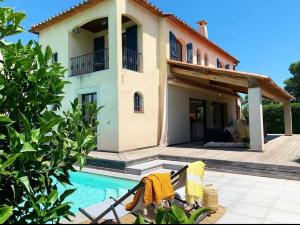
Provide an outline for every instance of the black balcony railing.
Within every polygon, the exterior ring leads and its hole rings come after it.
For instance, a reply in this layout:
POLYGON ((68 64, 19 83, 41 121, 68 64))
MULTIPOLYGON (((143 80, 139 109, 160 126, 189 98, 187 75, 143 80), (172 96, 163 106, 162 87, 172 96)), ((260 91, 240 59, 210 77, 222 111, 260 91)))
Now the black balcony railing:
POLYGON ((137 71, 135 72, 140 72, 141 70, 142 54, 132 50, 125 48, 123 48, 123 68, 128 70, 137 71))
POLYGON ((76 57, 70 59, 70 76, 76 76, 103 70, 109 69, 109 53, 108 49, 104 49, 95 52, 80 56, 76 57))

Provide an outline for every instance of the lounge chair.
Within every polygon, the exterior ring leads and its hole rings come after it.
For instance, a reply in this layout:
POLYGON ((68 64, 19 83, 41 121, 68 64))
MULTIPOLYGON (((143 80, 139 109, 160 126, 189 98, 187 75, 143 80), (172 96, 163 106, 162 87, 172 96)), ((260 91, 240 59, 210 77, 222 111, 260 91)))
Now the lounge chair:
MULTIPOLYGON (((125 209, 124 202, 131 196, 135 194, 137 190, 144 187, 144 184, 142 180, 140 183, 136 185, 133 189, 129 190, 127 194, 126 194, 122 197, 120 199, 116 200, 112 198, 108 201, 104 203, 100 203, 97 208, 97 206, 95 206, 89 209, 84 209, 80 208, 79 211, 88 218, 91 222, 91 224, 98 224, 100 220, 108 221, 111 220, 115 220, 118 224, 122 224, 121 223, 120 217, 121 218, 129 214, 131 214, 137 217, 137 213, 134 211, 140 207, 136 206, 134 210, 130 212, 126 211, 125 209), (101 210, 105 205, 109 205, 111 206, 107 208, 101 212, 101 210), (99 212, 100 210, 100 214, 99 216, 99 212)), ((186 166, 176 172, 172 171, 171 174, 171 178, 173 186, 174 185, 179 182, 179 175, 185 174, 184 173, 188 167, 189 166, 186 166)), ((183 205, 188 206, 189 206, 189 204, 178 196, 175 196, 175 200, 182 203, 183 205)), ((198 206, 192 206, 193 209, 198 208, 198 206)), ((203 219, 208 215, 204 215, 203 218, 203 219)))

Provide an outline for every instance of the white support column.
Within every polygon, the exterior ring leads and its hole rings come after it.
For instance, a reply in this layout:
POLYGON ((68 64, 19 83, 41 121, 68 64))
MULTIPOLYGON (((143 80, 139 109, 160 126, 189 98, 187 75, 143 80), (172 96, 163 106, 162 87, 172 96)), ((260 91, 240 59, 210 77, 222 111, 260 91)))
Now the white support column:
POLYGON ((285 131, 285 135, 288 136, 292 136, 293 134, 292 120, 292 116, 291 103, 285 103, 284 106, 284 115, 285 131))
POLYGON ((263 118, 262 97, 261 88, 259 87, 252 87, 248 89, 249 114, 249 118, 250 140, 250 149, 254 151, 263 151, 264 143, 264 133, 263 118))

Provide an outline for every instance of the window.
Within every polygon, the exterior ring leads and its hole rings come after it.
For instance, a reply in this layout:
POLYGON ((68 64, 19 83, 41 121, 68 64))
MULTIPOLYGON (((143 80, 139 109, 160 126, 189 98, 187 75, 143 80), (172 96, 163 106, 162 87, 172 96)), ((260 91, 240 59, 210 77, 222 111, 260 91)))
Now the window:
POLYGON ((222 64, 220 60, 218 58, 217 60, 217 68, 222 68, 222 64))
POLYGON ((177 59, 178 61, 182 61, 182 47, 181 43, 177 40, 177 53, 178 55, 177 59))
POLYGON ((190 42, 188 45, 187 43, 187 62, 189 63, 193 63, 193 46, 190 42))
POLYGON ((141 68, 141 59, 142 55, 138 51, 138 26, 136 25, 132 25, 134 26, 127 27, 125 32, 122 35, 122 43, 123 51, 122 49, 123 55, 122 54, 123 59, 123 68, 129 70, 137 72, 140 72, 141 68))
POLYGON ((170 34, 170 59, 178 61, 182 61, 182 45, 176 37, 171 31, 170 34))
POLYGON ((143 103, 143 99, 142 94, 141 94, 137 92, 134 95, 134 112, 143 112, 144 110, 143 103))
POLYGON ((209 60, 208 55, 209 54, 205 53, 205 66, 209 66, 209 60))
MULTIPOLYGON (((97 93, 90 93, 86 94, 83 94, 82 97, 82 108, 85 120, 88 122, 90 122, 92 118, 91 111, 93 107, 97 107, 97 93)), ((95 122, 94 120, 93 124, 95 122)))
POLYGON ((53 55, 52 53, 52 63, 57 63, 58 61, 58 53, 54 53, 53 55))
POLYGON ((197 64, 199 65, 203 64, 201 62, 201 52, 198 48, 197 53, 197 64))
POLYGON ((230 70, 231 68, 230 64, 228 64, 225 66, 225 70, 226 69, 230 70))

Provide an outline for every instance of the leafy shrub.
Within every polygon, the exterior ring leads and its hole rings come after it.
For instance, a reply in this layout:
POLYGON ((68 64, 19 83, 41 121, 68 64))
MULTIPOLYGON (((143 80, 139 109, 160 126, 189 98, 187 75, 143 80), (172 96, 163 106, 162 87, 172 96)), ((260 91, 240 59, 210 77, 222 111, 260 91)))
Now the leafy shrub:
MULTIPOLYGON (((158 224, 195 224, 195 223, 200 216, 208 212, 209 212, 209 210, 204 208, 201 208, 196 210, 188 217, 183 209, 175 205, 174 205, 169 209, 160 208, 159 207, 157 215, 156 213, 155 223, 158 224)), ((136 220, 135 224, 146 224, 145 219, 140 215, 139 215, 136 220)))
MULTIPOLYGON (((63 88, 66 83, 63 79, 65 70, 59 63, 51 63, 52 52, 49 46, 44 49, 37 43, 31 41, 24 46, 20 41, 16 43, 9 43, 1 39, 0 48, 3 58, 0 63, 0 223, 7 223, 11 224, 18 223, 38 223, 42 224, 49 223, 59 223, 62 217, 67 219, 74 214, 70 211, 71 205, 64 200, 75 191, 71 188, 62 193, 58 193, 58 184, 71 185, 69 171, 75 171, 73 166, 77 163, 82 168, 88 155, 96 146, 95 128, 98 123, 95 119, 99 109, 94 108, 94 112, 90 112, 92 123, 86 121, 83 114, 82 109, 77 100, 72 104, 72 109, 60 115, 48 111, 47 106, 55 104, 60 109, 63 96, 63 88)), ((4 38, 10 35, 18 33, 23 30, 19 23, 26 17, 23 13, 15 12, 9 8, 0 8, 0 37, 4 38)))
MULTIPOLYGON (((285 132, 284 117, 284 112, 283 105, 281 104, 269 104, 263 106, 264 119, 264 123, 265 129, 267 133, 282 134, 285 132)), ((291 103, 292 107, 293 127, 293 132, 296 134, 300 134, 300 103, 291 103)), ((245 118, 249 121, 248 111, 248 107, 245 107, 243 111, 245 118)))
MULTIPOLYGON (((285 133, 284 116, 284 112, 283 105, 281 104, 273 104, 271 105, 265 105, 264 108, 264 118, 265 128, 268 133, 285 133)), ((300 103, 293 103, 292 106, 293 127, 293 132, 296 134, 300 134, 300 103)))

